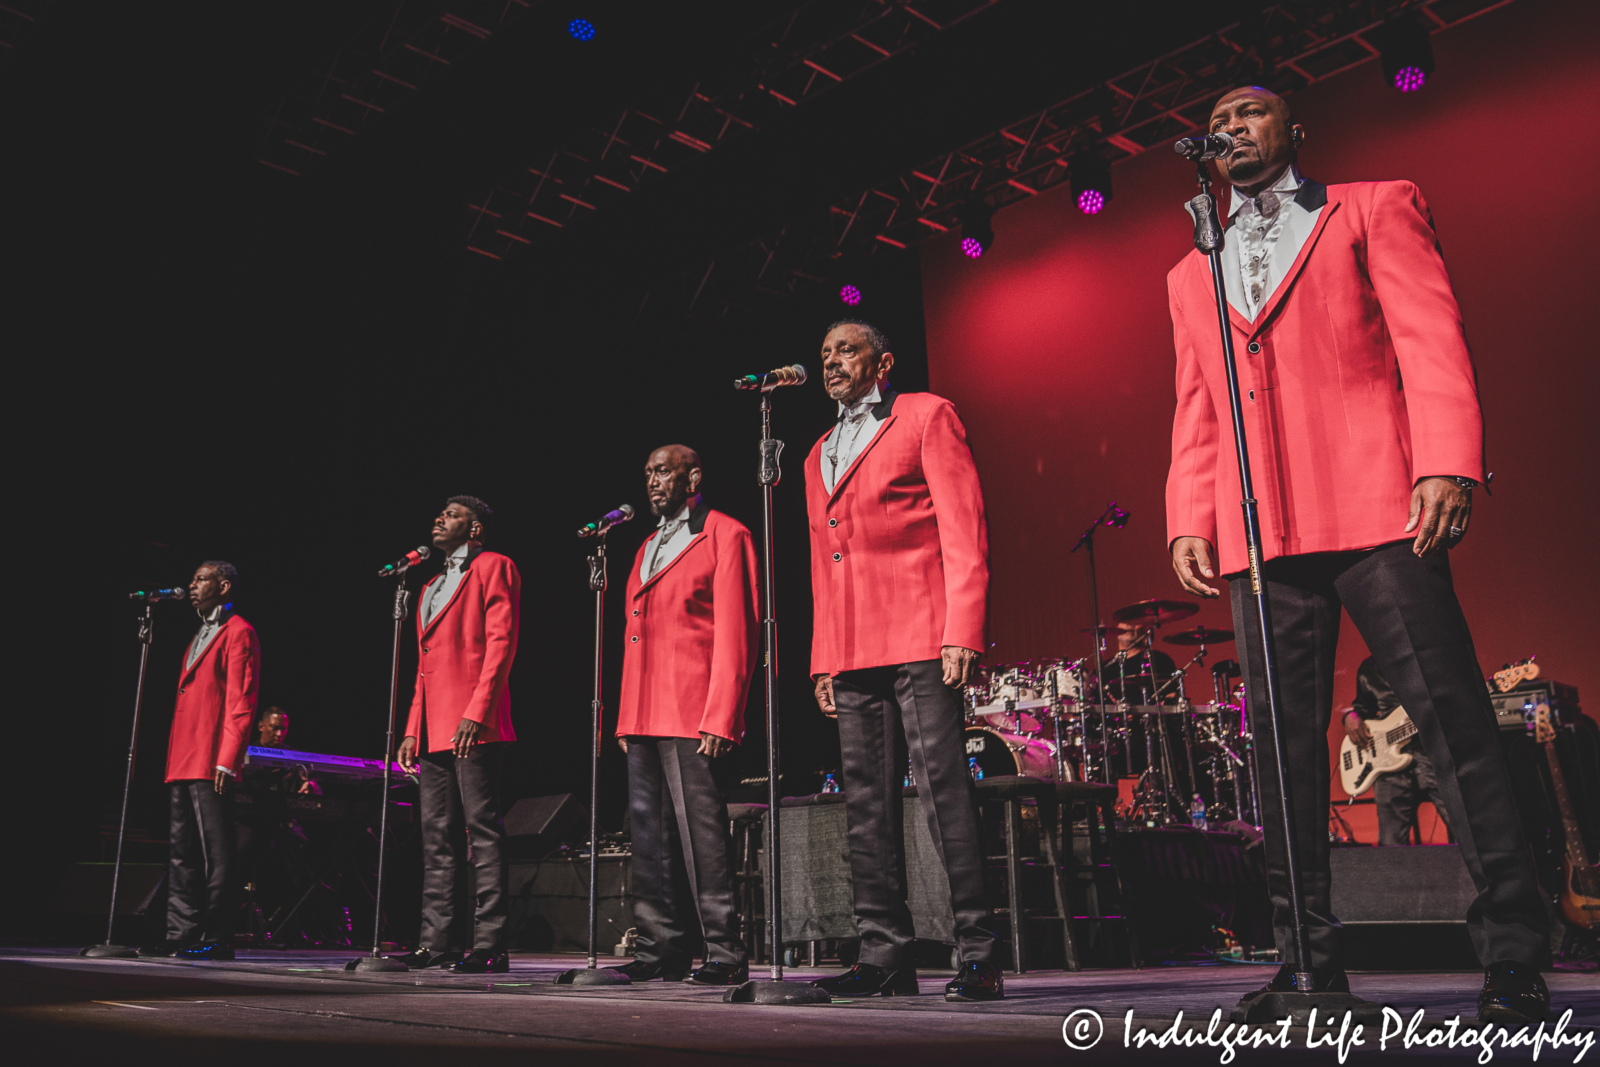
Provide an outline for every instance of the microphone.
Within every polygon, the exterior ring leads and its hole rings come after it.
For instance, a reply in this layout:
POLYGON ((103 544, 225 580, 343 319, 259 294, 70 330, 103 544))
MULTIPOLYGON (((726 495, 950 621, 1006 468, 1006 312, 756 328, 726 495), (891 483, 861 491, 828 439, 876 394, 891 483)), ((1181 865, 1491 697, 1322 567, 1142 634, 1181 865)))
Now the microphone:
POLYGON ((617 509, 607 513, 598 520, 585 525, 577 531, 577 536, 584 538, 595 536, 606 533, 611 527, 630 520, 635 516, 634 508, 630 505, 624 504, 617 509))
POLYGON ((1226 157, 1231 154, 1235 146, 1234 137, 1224 132, 1217 132, 1206 135, 1180 139, 1173 145, 1176 153, 1192 161, 1205 161, 1226 157))
POLYGON ((134 592, 128 595, 130 600, 153 602, 166 601, 180 601, 186 599, 188 595, 186 588, 177 587, 134 592))
POLYGON ((407 554, 398 560, 380 569, 378 573, 380 577, 385 577, 403 574, 412 567, 431 556, 432 552, 431 546, 423 545, 407 554))
POLYGON ((808 377, 807 369, 798 363, 790 366, 780 367, 761 375, 747 375, 734 381, 735 390, 768 392, 780 386, 805 384, 808 377))

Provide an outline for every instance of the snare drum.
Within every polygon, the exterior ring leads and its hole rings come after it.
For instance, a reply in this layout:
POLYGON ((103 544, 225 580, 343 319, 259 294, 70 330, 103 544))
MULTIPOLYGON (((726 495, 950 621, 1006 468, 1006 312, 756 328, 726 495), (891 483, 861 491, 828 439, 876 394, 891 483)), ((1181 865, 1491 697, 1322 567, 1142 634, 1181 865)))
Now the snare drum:
MULTIPOLYGON (((969 727, 964 731, 965 753, 969 759, 975 759, 984 777, 1026 775, 1049 780, 1056 780, 1055 745, 1041 738, 999 731, 983 727, 969 727)), ((1077 780, 1070 763, 1067 767, 1067 780, 1077 780)))

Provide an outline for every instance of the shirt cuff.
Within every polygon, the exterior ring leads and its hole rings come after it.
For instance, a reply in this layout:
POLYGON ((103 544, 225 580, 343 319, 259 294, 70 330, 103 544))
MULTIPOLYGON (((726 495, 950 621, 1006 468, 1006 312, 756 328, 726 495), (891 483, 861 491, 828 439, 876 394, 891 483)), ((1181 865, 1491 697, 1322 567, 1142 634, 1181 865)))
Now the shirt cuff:
POLYGON ((235 771, 220 764, 216 766, 216 770, 226 774, 231 777, 238 777, 235 771))

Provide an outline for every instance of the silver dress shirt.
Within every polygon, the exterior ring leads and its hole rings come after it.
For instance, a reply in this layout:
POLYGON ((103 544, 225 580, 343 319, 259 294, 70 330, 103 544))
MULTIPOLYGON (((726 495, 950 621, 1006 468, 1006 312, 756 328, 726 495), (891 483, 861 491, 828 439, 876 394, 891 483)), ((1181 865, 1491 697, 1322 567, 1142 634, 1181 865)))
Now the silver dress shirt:
POLYGON ((839 421, 824 442, 821 465, 825 489, 831 495, 840 476, 847 472, 851 465, 873 438, 882 422, 873 413, 874 406, 882 401, 879 385, 874 384, 870 391, 852 405, 839 404, 839 421))
POLYGON ((1232 188, 1229 215, 1233 220, 1221 256, 1228 303, 1252 323, 1290 270, 1314 228, 1322 207, 1309 211, 1297 204, 1294 199, 1305 180, 1293 163, 1269 186, 1252 199, 1236 187, 1232 188))
POLYGON ((198 616, 203 620, 200 628, 191 644, 185 665, 185 670, 193 667, 222 627, 221 618, 222 606, 219 605, 206 614, 198 616))
POLYGON ((441 610, 449 603, 462 579, 465 564, 470 547, 470 542, 460 546, 446 559, 443 577, 430 591, 423 605, 422 625, 426 627, 437 612, 441 610))
POLYGON ((689 499, 675 515, 661 517, 651 551, 646 554, 641 566, 641 581, 647 581, 679 555, 687 546, 694 536, 688 529, 688 522, 693 512, 701 503, 701 496, 697 494, 689 499))

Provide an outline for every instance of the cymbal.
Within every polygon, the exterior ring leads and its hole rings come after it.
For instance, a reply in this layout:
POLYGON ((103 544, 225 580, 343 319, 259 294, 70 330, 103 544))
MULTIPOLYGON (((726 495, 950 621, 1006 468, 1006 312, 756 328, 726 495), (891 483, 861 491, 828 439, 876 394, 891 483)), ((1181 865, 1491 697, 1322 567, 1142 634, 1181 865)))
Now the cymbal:
POLYGON ((1191 616, 1199 611, 1199 604, 1192 602, 1153 599, 1140 602, 1117 609, 1112 613, 1112 617, 1120 622, 1136 622, 1143 621, 1161 624, 1179 621, 1191 616))
POLYGON ((1241 676, 1241 672, 1239 664, 1233 660, 1220 661, 1213 665, 1212 672, 1215 675, 1223 675, 1229 677, 1237 677, 1241 676))
POLYGON ((1230 630, 1211 629, 1203 626, 1198 626, 1193 629, 1168 635, 1163 639, 1167 643, 1189 646, 1229 643, 1235 640, 1235 633, 1230 630))

